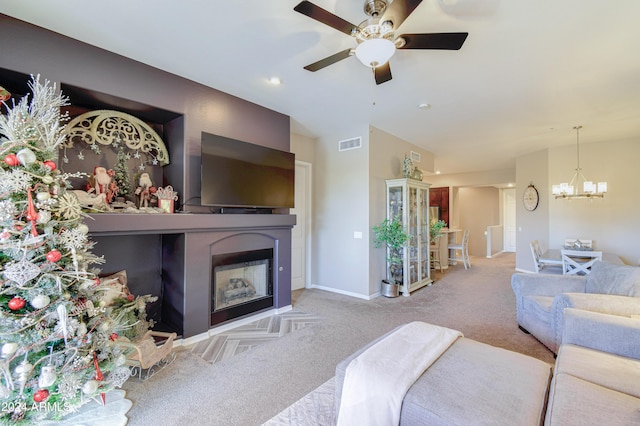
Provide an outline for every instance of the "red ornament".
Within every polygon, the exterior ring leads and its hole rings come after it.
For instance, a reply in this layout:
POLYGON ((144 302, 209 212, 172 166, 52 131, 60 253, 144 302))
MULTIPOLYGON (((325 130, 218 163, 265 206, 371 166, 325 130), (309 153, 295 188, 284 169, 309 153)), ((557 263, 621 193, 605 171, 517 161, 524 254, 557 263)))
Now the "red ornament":
POLYGON ((133 301, 135 298, 136 297, 132 294, 128 294, 127 297, 127 301, 133 301))
POLYGON ((26 217, 32 224, 31 233, 35 238, 38 235, 36 227, 36 222, 39 217, 38 213, 36 212, 32 197, 32 189, 28 188, 27 197, 28 201, 28 205, 26 217))
POLYGON ((100 369, 97 357, 97 353, 93 352, 94 364, 96 371, 94 378, 96 381, 100 381, 104 380, 104 376, 100 369))
POLYGON ((55 249, 50 251, 46 254, 46 259, 50 262, 54 263, 59 261, 62 257, 62 256, 61 252, 55 249))
POLYGON ((94 280, 94 285, 96 286, 100 285, 101 281, 99 277, 96 277, 94 280))
POLYGON ((12 310, 17 310, 21 309, 26 305, 26 301, 25 300, 17 296, 8 301, 8 307, 12 310))
POLYGON ((19 161, 16 155, 17 154, 12 153, 5 156, 4 161, 7 165, 11 166, 15 166, 19 164, 19 161))
POLYGON ((57 167, 54 161, 50 160, 45 160, 47 161, 44 161, 43 165, 52 171, 56 169, 57 167))
POLYGON ((111 333, 109 339, 112 341, 116 341, 118 338, 118 334, 114 332, 115 333, 111 333))
POLYGON ((49 396, 49 391, 46 389, 40 389, 34 393, 33 398, 34 401, 39 403, 45 401, 49 396))

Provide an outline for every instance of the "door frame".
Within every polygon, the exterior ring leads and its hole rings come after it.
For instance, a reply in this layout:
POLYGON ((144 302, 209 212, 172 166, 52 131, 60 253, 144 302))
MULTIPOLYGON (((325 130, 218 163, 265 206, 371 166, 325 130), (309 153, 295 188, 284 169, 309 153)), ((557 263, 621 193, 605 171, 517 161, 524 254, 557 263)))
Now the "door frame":
POLYGON ((305 218, 296 217, 296 222, 304 220, 306 233, 304 236, 305 254, 305 283, 304 288, 311 288, 311 270, 312 266, 311 262, 312 256, 312 227, 313 223, 312 216, 312 209, 313 205, 312 200, 312 190, 313 186, 312 181, 312 163, 298 160, 295 160, 295 166, 305 168, 307 172, 307 179, 305 191, 306 195, 306 204, 304 209, 305 213, 305 218))

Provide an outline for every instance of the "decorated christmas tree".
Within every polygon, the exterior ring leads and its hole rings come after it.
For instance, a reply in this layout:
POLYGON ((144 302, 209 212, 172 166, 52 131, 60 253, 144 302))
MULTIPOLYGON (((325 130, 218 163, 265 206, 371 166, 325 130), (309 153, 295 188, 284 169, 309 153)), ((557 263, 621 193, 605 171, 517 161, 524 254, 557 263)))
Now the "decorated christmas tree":
POLYGON ((128 197, 131 192, 131 183, 129 174, 129 170, 127 162, 128 161, 128 157, 122 149, 119 149, 117 156, 117 162, 114 168, 114 179, 117 185, 118 189, 117 196, 128 197))
POLYGON ((68 180, 81 174, 65 174, 56 168, 57 151, 64 138, 64 118, 59 109, 67 104, 67 99, 48 82, 41 84, 36 76, 30 83, 32 94, 16 102, 5 102, 6 114, 0 116, 0 402, 2 406, 0 417, 2 424, 32 424, 44 419, 58 419, 91 401, 104 402, 104 395, 115 387, 120 387, 129 376, 129 368, 123 365, 127 355, 117 342, 119 336, 134 339, 152 325, 146 320, 145 305, 154 299, 148 296, 135 297, 124 292, 113 295, 112 283, 98 277, 99 270, 95 268, 105 260, 91 253, 94 243, 89 238, 87 225, 83 224, 84 215, 76 197, 70 190, 68 180))

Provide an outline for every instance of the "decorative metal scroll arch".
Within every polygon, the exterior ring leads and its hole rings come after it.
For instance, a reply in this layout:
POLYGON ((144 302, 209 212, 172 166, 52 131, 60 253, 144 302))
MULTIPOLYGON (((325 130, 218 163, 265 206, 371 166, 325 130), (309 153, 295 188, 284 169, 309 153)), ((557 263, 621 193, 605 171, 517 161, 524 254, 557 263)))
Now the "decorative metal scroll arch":
POLYGON ((65 129, 68 139, 62 144, 62 148, 72 148, 76 142, 82 142, 90 145, 101 144, 99 145, 117 146, 123 143, 128 149, 139 151, 152 156, 156 160, 163 165, 169 164, 169 156, 164 143, 158 134, 144 122, 133 116, 122 112, 110 110, 95 110, 80 115, 69 122, 65 129))

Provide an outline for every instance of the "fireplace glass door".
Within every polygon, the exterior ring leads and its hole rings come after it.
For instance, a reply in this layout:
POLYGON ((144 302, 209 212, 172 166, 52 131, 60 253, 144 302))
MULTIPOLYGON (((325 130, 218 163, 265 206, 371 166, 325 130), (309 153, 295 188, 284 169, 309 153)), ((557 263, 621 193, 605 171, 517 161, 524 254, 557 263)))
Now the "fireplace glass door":
POLYGON ((273 306, 273 272, 272 268, 273 258, 273 249, 264 249, 252 251, 217 255, 212 256, 212 289, 211 293, 212 319, 211 325, 264 309, 273 306))

